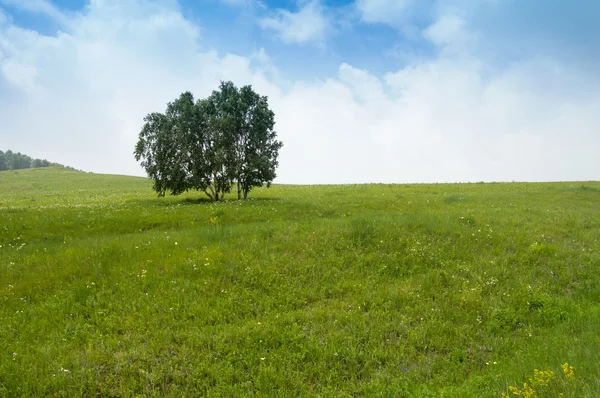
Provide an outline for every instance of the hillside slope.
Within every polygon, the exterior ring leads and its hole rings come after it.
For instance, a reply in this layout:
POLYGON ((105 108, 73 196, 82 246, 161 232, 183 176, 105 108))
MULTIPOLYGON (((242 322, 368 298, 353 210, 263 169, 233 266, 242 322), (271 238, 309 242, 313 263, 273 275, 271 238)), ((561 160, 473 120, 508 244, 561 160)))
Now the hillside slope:
POLYGON ((349 396, 353 395, 495 397, 527 382, 541 396, 596 396, 600 388, 599 336, 600 318, 600 183, 280 186, 252 191, 252 201, 208 203, 200 193, 158 199, 146 178, 99 175, 59 169, 33 169, 0 173, 0 396, 101 395, 106 396, 295 395, 349 396), (533 369, 553 371, 541 375, 533 369))

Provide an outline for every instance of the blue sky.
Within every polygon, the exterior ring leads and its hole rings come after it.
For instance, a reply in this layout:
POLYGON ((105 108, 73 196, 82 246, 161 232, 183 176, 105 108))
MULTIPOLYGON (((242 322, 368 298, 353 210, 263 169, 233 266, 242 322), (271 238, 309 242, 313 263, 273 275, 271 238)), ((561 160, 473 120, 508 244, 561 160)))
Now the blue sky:
POLYGON ((191 90, 198 98, 207 95, 222 79, 251 85, 268 96, 276 114, 277 132, 284 142, 277 182, 296 183, 508 181, 597 180, 600 173, 600 73, 600 2, 589 0, 356 0, 352 1, 164 0, 0 0, 0 149, 11 149, 92 171, 139 175, 143 172, 130 155, 145 114, 160 110, 183 90, 191 90))

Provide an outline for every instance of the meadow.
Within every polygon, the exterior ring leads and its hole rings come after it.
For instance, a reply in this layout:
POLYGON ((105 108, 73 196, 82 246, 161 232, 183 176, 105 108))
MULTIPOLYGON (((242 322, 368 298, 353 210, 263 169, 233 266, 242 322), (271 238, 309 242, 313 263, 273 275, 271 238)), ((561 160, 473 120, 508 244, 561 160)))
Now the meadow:
POLYGON ((200 193, 158 198, 145 178, 93 174, 53 168, 0 172, 0 396, 195 397, 199 396, 448 397, 600 397, 600 182, 290 186, 282 185, 252 191, 248 201, 207 202, 200 193))

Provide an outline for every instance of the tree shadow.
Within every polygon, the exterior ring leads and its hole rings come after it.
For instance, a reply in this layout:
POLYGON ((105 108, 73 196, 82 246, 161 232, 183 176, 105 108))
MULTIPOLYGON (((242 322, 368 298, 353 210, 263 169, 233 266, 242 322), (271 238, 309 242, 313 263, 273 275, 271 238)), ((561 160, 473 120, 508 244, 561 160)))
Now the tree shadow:
POLYGON ((207 204, 215 203, 207 197, 199 197, 197 198, 181 198, 176 200, 172 200, 173 204, 196 205, 207 204))
MULTIPOLYGON (((238 200, 233 198, 227 198, 223 201, 215 202, 207 197, 187 198, 180 198, 167 197, 163 198, 143 199, 133 199, 128 202, 149 207, 166 207, 194 205, 229 204, 238 202, 238 200)), ((239 201, 240 203, 265 202, 273 202, 282 201, 282 198, 264 197, 260 197, 256 198, 250 198, 246 200, 239 201)))
MULTIPOLYGON (((245 200, 241 200, 240 202, 251 202, 276 201, 280 201, 284 200, 284 198, 278 197, 252 197, 245 200)), ((232 202, 236 202, 239 200, 235 199, 228 200, 232 202)))

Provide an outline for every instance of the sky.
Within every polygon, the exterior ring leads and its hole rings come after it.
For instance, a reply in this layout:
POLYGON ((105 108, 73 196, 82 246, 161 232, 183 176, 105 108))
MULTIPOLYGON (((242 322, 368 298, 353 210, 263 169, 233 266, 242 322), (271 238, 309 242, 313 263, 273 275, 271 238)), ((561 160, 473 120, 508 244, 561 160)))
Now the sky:
POLYGON ((301 184, 344 183, 413 183, 503 181, 577 181, 600 180, 600 29, 600 0, 287 0, 0 0, 0 147, 92 172, 134 175, 145 175, 132 154, 146 113, 164 111, 167 103, 186 90, 203 99, 225 79, 239 86, 251 84, 258 93, 266 95, 275 114, 277 137, 282 141, 276 183, 301 184))

